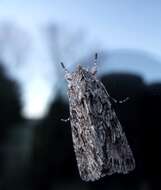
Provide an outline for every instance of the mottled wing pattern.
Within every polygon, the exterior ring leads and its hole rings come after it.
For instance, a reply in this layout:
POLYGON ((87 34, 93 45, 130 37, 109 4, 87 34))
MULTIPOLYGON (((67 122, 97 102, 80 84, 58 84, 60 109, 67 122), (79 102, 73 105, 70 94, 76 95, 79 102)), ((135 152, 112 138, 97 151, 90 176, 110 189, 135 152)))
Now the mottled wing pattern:
POLYGON ((92 181, 97 180, 101 177, 105 175, 110 175, 114 173, 127 173, 135 168, 135 162, 133 157, 132 152, 128 144, 125 134, 122 130, 122 128, 113 108, 112 108, 109 96, 106 91, 105 88, 101 82, 95 79, 91 80, 90 82, 86 81, 84 83, 83 89, 80 91, 84 93, 79 97, 70 97, 71 92, 67 94, 69 94, 70 112, 73 143, 77 161, 79 172, 82 179, 86 181, 92 181))
MULTIPOLYGON (((99 117, 100 112, 101 113, 102 127, 102 131, 104 131, 105 140, 101 142, 104 143, 104 148, 107 160, 105 162, 105 167, 103 173, 106 174, 110 175, 114 173, 121 173, 126 174, 130 171, 132 171, 135 167, 135 162, 131 149, 129 145, 125 134, 120 123, 112 106, 110 102, 110 98, 104 86, 101 82, 97 80, 96 82, 97 82, 99 87, 96 91, 100 90, 98 91, 100 92, 95 93, 95 98, 100 100, 102 102, 99 104, 103 106, 101 108, 98 104, 97 111, 97 116, 99 117), (99 106, 100 108, 99 110, 98 108, 99 106), (100 96, 101 93, 101 98, 100 96)), ((99 130, 100 129, 96 128, 97 134, 99 134, 99 130)), ((100 133, 100 142, 101 140, 101 134, 103 133, 100 133)), ((97 123, 97 120, 94 121, 97 123)))

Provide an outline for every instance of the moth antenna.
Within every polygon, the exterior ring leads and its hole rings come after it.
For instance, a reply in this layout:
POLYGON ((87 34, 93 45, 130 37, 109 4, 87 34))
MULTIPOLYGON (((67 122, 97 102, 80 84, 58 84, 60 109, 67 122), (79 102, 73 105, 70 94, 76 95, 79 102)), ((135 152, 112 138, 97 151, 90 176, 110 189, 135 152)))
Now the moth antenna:
POLYGON ((95 53, 95 58, 94 56, 95 62, 94 61, 95 65, 97 65, 98 53, 95 53))
POLYGON ((99 54, 95 53, 94 58, 94 66, 93 66, 91 71, 93 75, 96 75, 97 71, 97 65, 98 55, 99 54))
POLYGON ((69 72, 68 71, 63 62, 60 63, 65 72, 69 72))
POLYGON ((67 81, 70 81, 72 78, 71 73, 68 71, 63 62, 60 63, 65 73, 65 77, 67 81))
POLYGON ((63 62, 60 63, 62 67, 66 74, 69 73, 69 72, 65 66, 63 62))
POLYGON ((61 63, 60 63, 63 69, 65 69, 65 67, 62 61, 61 63))

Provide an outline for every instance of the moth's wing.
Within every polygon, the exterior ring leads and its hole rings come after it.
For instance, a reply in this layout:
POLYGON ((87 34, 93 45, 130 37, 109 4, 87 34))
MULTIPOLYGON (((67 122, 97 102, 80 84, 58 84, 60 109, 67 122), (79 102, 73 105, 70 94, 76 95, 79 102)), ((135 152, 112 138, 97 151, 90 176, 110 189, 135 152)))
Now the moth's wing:
POLYGON ((108 156, 108 164, 107 162, 108 166, 109 164, 107 174, 119 173, 123 173, 125 174, 134 169, 135 167, 135 162, 131 149, 129 145, 126 137, 124 132, 123 131, 120 123, 113 109, 112 110, 111 114, 110 112, 111 118, 109 121, 111 126, 110 129, 111 136, 109 138, 109 142, 107 142, 106 149, 108 156))
POLYGON ((135 168, 135 162, 131 149, 129 145, 126 137, 121 125, 111 104, 109 96, 103 84, 99 81, 97 81, 97 86, 98 86, 97 90, 93 93, 94 95, 93 100, 94 98, 97 103, 95 107, 91 104, 88 104, 92 107, 90 109, 94 112, 96 117, 95 121, 96 133, 100 134, 99 139, 99 143, 102 144, 103 153, 106 160, 104 160, 104 164, 102 172, 102 176, 106 174, 110 175, 114 173, 122 173, 126 174, 127 173, 135 168), (103 135, 105 140, 101 140, 104 139, 100 136, 103 135), (99 129, 98 126, 102 126, 99 129))
POLYGON ((89 114, 86 113, 86 109, 84 103, 85 105, 86 99, 82 100, 85 102, 78 106, 76 106, 70 105, 71 128, 72 132, 73 144, 77 162, 78 167, 80 176, 84 181, 94 181, 100 178, 102 173, 99 161, 98 162, 99 157, 96 154, 96 147, 97 147, 94 143, 97 136, 96 131, 91 126, 89 120, 89 114))
POLYGON ((135 167, 135 162, 131 150, 129 146, 125 135, 123 131, 120 123, 113 109, 108 95, 103 85, 100 81, 94 80, 90 83, 87 83, 85 93, 80 102, 77 105, 77 100, 70 99, 70 112, 73 143, 77 161, 79 172, 82 179, 86 181, 93 181, 97 180, 106 174, 110 175, 114 173, 127 173, 135 167))

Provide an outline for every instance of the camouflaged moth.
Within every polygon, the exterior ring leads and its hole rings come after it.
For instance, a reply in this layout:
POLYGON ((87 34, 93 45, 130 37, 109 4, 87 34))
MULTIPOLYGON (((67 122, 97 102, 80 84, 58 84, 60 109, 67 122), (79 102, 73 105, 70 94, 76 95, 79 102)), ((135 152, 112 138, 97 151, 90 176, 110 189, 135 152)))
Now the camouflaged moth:
POLYGON ((70 119, 71 127, 74 149, 76 157, 78 167, 81 178, 85 181, 94 181, 106 175, 110 175, 114 173, 121 173, 126 174, 135 168, 135 161, 131 150, 124 132, 113 108, 111 103, 111 99, 115 100, 109 95, 101 81, 96 78, 96 73, 97 69, 96 65, 97 53, 95 56, 95 63, 92 69, 89 71, 78 64, 75 72, 70 73, 65 67, 63 63, 61 63, 63 68, 65 72, 65 77, 68 83, 68 92, 70 111, 70 119))

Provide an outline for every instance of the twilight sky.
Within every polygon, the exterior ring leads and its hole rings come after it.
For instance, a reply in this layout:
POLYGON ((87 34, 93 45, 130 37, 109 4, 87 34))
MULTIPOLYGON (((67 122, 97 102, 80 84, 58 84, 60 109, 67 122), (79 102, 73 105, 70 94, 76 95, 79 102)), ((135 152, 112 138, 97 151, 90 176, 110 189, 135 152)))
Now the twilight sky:
MULTIPOLYGON (((22 97, 24 104, 23 114, 28 117, 40 117, 44 115, 47 110, 47 106, 54 94, 53 88, 57 83, 56 76, 51 57, 46 45, 43 28, 50 23, 66 28, 70 32, 79 31, 83 31, 89 44, 95 44, 97 45, 111 54, 112 63, 116 61, 118 54, 115 52, 127 50, 130 51, 141 52, 149 57, 148 61, 154 59, 153 69, 152 69, 141 62, 136 66, 134 60, 126 69, 124 64, 113 64, 110 70, 115 71, 123 69, 131 71, 140 72, 145 79, 149 82, 161 80, 161 72, 157 69, 161 67, 161 0, 76 0, 26 0, 0 0, 0 24, 6 22, 12 23, 21 28, 27 35, 28 42, 27 43, 28 52, 26 61, 21 66, 17 67, 9 65, 8 68, 13 76, 19 80, 22 88, 22 97)), ((88 50, 88 46, 83 48, 88 50)), ((82 47, 81 52, 84 51, 82 47)), ((126 57, 122 60, 125 61, 126 57)))

